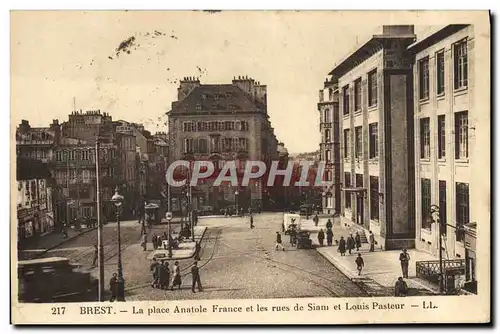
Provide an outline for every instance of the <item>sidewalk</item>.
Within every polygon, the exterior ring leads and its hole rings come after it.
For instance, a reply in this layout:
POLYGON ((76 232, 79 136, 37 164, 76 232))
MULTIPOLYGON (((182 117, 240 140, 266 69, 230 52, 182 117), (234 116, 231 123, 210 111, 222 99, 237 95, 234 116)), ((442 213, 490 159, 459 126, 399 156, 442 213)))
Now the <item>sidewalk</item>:
MULTIPOLYGON (((153 258, 162 259, 168 258, 170 260, 177 260, 188 259, 193 257, 195 253, 195 247, 197 242, 201 242, 206 232, 207 228, 206 226, 194 226, 194 234, 195 242, 191 241, 191 237, 188 242, 181 242, 178 249, 172 249, 172 257, 168 257, 168 249, 163 249, 153 250, 147 258, 148 260, 152 260, 153 258)), ((172 233, 172 236, 175 237, 177 233, 172 233)))
MULTIPOLYGON (((400 250, 388 251, 384 251, 379 248, 373 252, 369 252, 369 244, 363 243, 359 251, 364 259, 365 266, 361 276, 358 276, 355 260, 358 252, 354 250, 351 255, 340 256, 336 242, 342 235, 346 239, 349 234, 354 233, 359 229, 354 226, 346 227, 342 223, 333 225, 334 241, 333 246, 328 246, 320 247, 318 243, 317 233, 311 232, 311 238, 318 252, 323 256, 345 275, 350 279, 362 287, 366 292, 372 296, 392 296, 394 293, 394 285, 398 277, 402 275, 399 259, 400 250)), ((409 249, 408 252, 411 259, 409 269, 409 279, 405 279, 410 289, 409 295, 432 295, 438 293, 438 287, 417 278, 415 263, 421 261, 436 260, 433 256, 427 253, 413 249, 409 249)), ((312 224, 315 229, 324 228, 321 221, 317 228, 312 224)))

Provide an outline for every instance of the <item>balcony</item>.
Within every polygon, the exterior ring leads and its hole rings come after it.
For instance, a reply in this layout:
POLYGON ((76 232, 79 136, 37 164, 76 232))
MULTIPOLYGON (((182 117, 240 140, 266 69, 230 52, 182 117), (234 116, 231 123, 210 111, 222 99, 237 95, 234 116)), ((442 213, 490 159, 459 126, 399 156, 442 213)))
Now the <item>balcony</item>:
POLYGON ((320 131, 322 131, 326 129, 332 129, 332 127, 333 123, 331 122, 320 122, 320 131))

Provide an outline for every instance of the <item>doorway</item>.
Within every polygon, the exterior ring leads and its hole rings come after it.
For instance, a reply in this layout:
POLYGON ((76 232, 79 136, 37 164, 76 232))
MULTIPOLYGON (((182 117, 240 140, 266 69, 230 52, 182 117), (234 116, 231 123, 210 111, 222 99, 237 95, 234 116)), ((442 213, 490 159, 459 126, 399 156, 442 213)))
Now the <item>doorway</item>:
POLYGON ((363 225, 364 219, 364 214, 363 216, 364 210, 364 205, 363 200, 364 200, 362 196, 356 195, 356 223, 360 225, 363 225))

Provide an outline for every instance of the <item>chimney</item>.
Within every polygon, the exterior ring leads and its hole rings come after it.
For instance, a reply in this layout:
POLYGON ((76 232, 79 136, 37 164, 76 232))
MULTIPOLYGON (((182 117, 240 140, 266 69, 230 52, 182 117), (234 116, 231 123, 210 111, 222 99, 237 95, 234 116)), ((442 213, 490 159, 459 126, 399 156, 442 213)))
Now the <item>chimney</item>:
POLYGON ((182 101, 183 100, 196 88, 200 86, 200 82, 198 78, 190 77, 184 77, 184 79, 180 81, 180 85, 178 89, 178 101, 182 101))

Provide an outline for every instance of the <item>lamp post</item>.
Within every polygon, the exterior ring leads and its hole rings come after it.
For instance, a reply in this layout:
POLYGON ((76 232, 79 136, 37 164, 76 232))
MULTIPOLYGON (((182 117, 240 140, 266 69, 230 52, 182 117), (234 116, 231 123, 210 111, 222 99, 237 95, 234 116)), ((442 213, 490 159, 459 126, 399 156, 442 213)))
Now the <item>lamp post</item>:
POLYGON ((121 244, 120 221, 120 211, 122 204, 124 200, 124 197, 118 193, 118 187, 115 188, 115 193, 110 200, 115 204, 116 208, 117 233, 118 235, 118 286, 117 301, 125 301, 124 290, 124 284, 123 273, 121 253, 121 244))
POLYGON ((436 221, 432 216, 432 215, 437 214, 438 231, 439 243, 438 241, 439 253, 439 279, 440 293, 442 294, 444 291, 443 269, 442 258, 442 236, 441 225, 440 208, 436 205, 431 205, 430 208, 431 219, 431 223, 436 223, 436 221))

